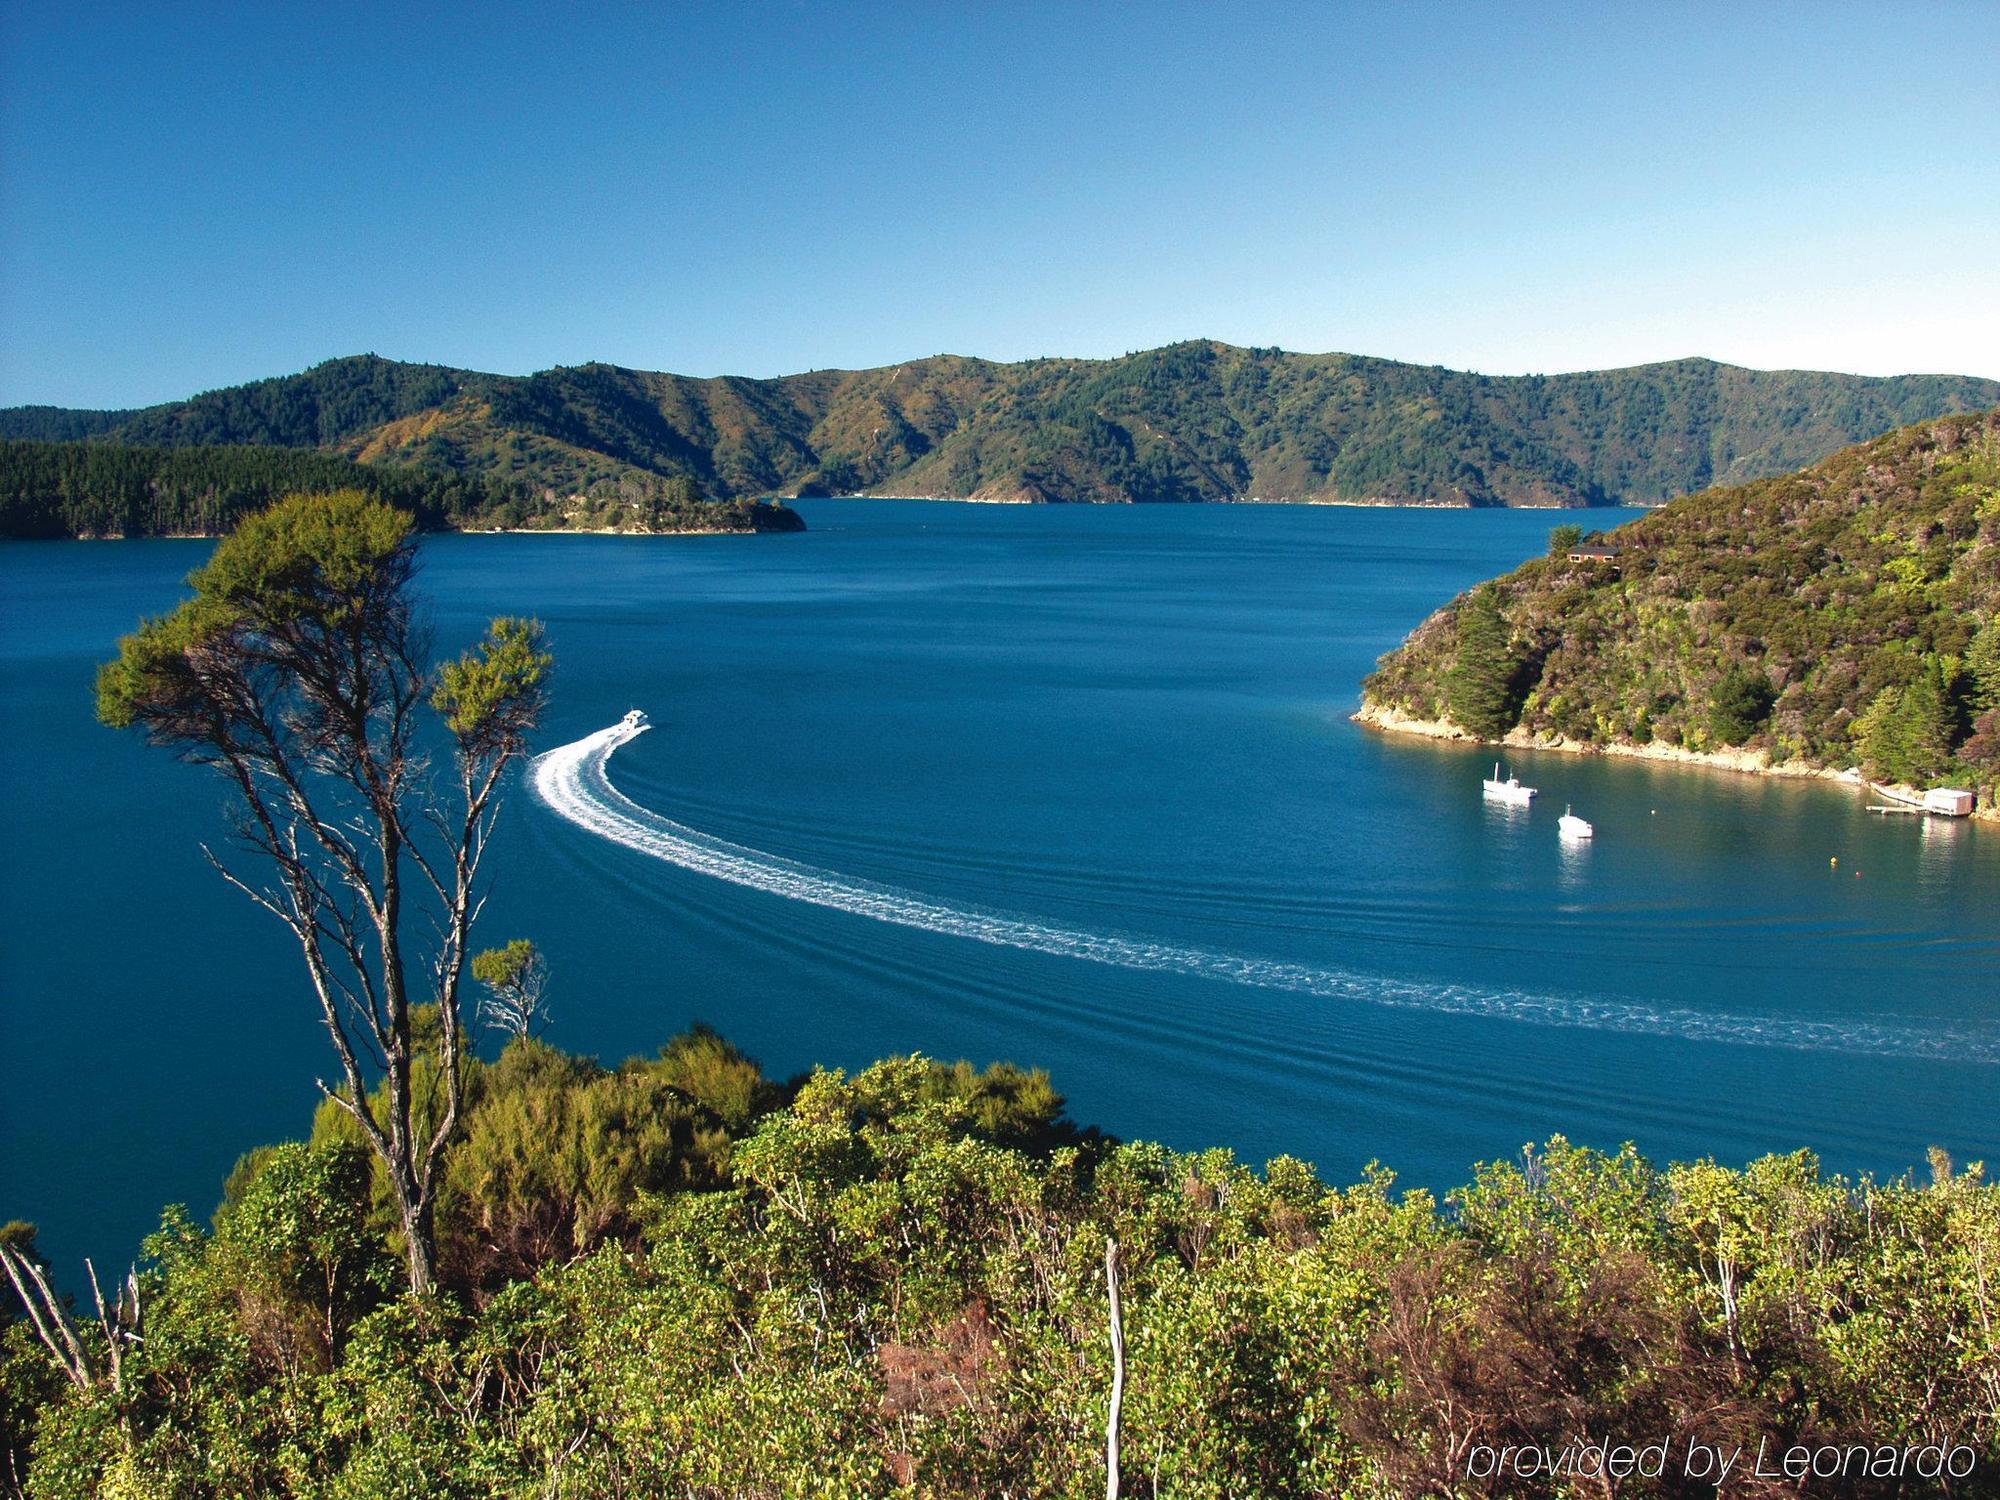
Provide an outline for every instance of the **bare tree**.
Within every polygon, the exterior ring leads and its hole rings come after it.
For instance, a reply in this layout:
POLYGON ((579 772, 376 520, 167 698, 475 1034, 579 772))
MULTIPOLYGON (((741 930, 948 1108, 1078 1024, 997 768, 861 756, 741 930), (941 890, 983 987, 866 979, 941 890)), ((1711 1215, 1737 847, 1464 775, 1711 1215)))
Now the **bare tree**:
POLYGON ((124 1393, 124 1354, 130 1346, 143 1341, 143 1309, 136 1271, 131 1271, 108 1304, 90 1259, 85 1260, 99 1327, 104 1341, 104 1367, 100 1370, 93 1352, 87 1349, 63 1299, 55 1292, 40 1261, 32 1253, 0 1240, 0 1269, 4 1269, 38 1339, 73 1387, 86 1394, 102 1384, 118 1395, 124 1393))
POLYGON ((98 716, 111 727, 141 726, 151 742, 221 771, 238 794, 235 846, 262 867, 250 874, 203 848, 222 876, 292 931, 342 1070, 339 1084, 319 1087, 348 1113, 380 1163, 404 1233, 411 1291, 435 1284, 433 1219, 441 1156, 460 1126, 464 1045, 459 995, 502 778, 542 711, 551 663, 533 621, 497 618, 474 649, 432 673, 428 638, 411 597, 416 545, 410 517, 356 491, 291 497, 244 522, 189 579, 195 595, 125 638, 98 676, 98 716), (435 777, 423 741, 427 704, 451 747, 452 775, 435 777), (424 1024, 424 1004, 435 1006, 435 1025, 424 1024))

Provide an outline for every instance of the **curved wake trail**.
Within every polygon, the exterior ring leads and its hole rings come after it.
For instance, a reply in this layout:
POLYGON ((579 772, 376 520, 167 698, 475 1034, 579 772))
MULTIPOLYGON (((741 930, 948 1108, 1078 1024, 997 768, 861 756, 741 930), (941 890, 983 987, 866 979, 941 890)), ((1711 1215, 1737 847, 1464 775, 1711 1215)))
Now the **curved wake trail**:
POLYGON ((1566 997, 1374 976, 1070 929, 938 901, 812 867, 701 833, 637 805, 609 783, 608 759, 648 727, 619 724, 542 754, 530 764, 536 797, 565 819, 616 844, 688 870, 755 890, 882 922, 997 945, 1140 970, 1189 975, 1343 1001, 1607 1031, 1787 1048, 2000 1063, 2000 1033, 1953 1021, 1916 1025, 1845 1020, 1827 1022, 1701 1011, 1608 999, 1566 997))

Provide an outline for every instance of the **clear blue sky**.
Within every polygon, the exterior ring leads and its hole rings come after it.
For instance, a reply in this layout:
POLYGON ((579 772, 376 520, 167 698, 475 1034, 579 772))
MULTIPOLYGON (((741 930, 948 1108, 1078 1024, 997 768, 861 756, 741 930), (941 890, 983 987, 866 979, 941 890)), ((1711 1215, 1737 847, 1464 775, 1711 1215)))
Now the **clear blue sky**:
POLYGON ((592 359, 706 375, 881 364, 930 353, 1111 355, 1191 336, 1383 355, 1497 372, 1601 367, 1699 353, 1751 365, 2000 373, 2000 4, 1612 4, 1052 6, 1026 4, 495 6, 13 4, 0 21, 0 404, 138 405, 363 351, 514 373, 592 359))

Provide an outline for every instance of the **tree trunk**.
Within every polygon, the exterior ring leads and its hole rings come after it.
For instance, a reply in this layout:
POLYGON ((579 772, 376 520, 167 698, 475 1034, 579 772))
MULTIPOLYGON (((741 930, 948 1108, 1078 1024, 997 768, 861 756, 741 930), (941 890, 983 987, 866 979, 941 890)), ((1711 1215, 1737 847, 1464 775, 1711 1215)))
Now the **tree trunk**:
POLYGON ((1125 1378, 1125 1362, 1118 1272, 1119 1248, 1115 1238, 1107 1241, 1105 1261, 1109 1307, 1109 1326, 1113 1365, 1113 1376, 1106 1430, 1106 1500, 1119 1500, 1121 1490, 1120 1475, 1120 1425, 1125 1378))

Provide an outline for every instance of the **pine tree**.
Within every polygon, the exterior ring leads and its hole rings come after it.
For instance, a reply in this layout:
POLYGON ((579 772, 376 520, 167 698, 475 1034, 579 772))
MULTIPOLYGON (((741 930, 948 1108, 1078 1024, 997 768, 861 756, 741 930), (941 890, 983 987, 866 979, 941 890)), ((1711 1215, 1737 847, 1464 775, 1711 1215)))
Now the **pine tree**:
POLYGON ((1935 656, 1927 656, 1918 678, 1904 690, 1901 711, 1909 777, 1912 782, 1928 781, 1945 773, 1950 767, 1956 715, 1952 702, 1951 682, 1943 662, 1935 656))
POLYGON ((1852 732, 1865 766, 1882 777, 1916 786, 1934 780, 1951 768, 1955 718, 1950 681, 1942 660, 1928 655, 1915 679, 1904 686, 1883 688, 1855 724, 1852 732))
POLYGON ((2000 619, 1987 623, 1973 638, 1967 649, 1963 663, 1971 679, 1969 706, 1975 715, 2000 707, 2000 619))
POLYGON ((1520 705, 1517 687, 1521 663, 1511 641, 1511 632, 1501 612, 1498 591, 1486 585, 1475 591, 1459 613, 1459 651, 1445 682, 1449 717, 1461 727, 1482 738, 1499 738, 1517 721, 1520 705))

